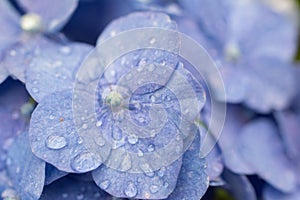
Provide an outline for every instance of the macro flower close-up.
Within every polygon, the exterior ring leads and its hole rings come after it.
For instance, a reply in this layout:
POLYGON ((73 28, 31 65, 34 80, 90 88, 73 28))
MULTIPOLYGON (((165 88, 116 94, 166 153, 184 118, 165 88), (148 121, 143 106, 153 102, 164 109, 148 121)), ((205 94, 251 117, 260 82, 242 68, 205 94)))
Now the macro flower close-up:
POLYGON ((0 0, 0 131, 0 199, 7 200, 131 200, 136 199, 175 200, 300 200, 300 194, 300 63, 300 2, 295 0, 66 0, 0 0))

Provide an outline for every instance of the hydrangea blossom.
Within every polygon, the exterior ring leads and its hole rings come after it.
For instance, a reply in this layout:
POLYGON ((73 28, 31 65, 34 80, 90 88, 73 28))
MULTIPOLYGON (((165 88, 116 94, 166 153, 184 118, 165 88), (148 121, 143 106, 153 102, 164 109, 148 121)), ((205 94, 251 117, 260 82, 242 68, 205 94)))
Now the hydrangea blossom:
MULTIPOLYGON (((219 65, 224 79, 227 95, 226 101, 233 103, 243 103, 259 112, 265 113, 284 108, 289 104, 295 93, 294 79, 291 67, 291 61, 294 56, 297 42, 297 18, 292 13, 275 9, 262 1, 215 1, 203 0, 187 1, 183 0, 179 2, 192 14, 193 14, 198 22, 202 35, 200 43, 204 45, 219 65)), ((279 0, 277 4, 281 5, 279 0)))

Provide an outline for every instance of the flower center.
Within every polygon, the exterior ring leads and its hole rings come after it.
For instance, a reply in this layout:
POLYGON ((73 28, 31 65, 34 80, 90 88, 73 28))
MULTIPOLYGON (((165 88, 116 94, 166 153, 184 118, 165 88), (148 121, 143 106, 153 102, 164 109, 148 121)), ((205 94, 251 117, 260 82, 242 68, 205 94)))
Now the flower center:
POLYGON ((115 91, 111 91, 106 97, 105 100, 106 104, 111 105, 109 106, 113 109, 119 108, 122 105, 123 99, 122 95, 119 93, 115 91))
POLYGON ((20 20, 20 25, 23 30, 29 32, 33 33, 40 32, 43 30, 43 25, 41 17, 38 15, 33 13, 29 13, 24 15, 23 15, 20 20))
POLYGON ((230 61, 234 62, 238 61, 241 56, 240 48, 239 47, 236 43, 231 42, 229 43, 225 46, 225 56, 228 61, 230 61))

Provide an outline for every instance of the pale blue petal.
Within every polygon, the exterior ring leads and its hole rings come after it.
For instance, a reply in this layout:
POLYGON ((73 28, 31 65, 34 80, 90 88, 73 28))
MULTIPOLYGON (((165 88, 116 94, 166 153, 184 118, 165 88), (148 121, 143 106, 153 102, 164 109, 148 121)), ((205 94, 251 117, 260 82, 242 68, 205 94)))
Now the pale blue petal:
POLYGON ((45 162, 39 159, 33 155, 29 143, 28 136, 28 132, 23 132, 15 141, 9 149, 8 151, 7 168, 9 175, 16 190, 19 196, 24 199, 33 200, 39 199, 40 196, 43 190, 45 178, 45 162))
POLYGON ((243 157, 252 166, 256 173, 270 184, 276 188, 282 191, 286 192, 290 192, 296 189, 297 183, 297 175, 293 165, 290 161, 285 154, 283 145, 276 127, 269 119, 264 118, 260 118, 250 122, 245 125, 241 131, 238 143, 240 153, 243 157))
POLYGON ((71 91, 62 91, 50 95, 41 102, 34 111, 32 115, 29 132, 29 136, 33 153, 40 158, 51 164, 62 171, 69 172, 74 172, 81 173, 93 170, 98 167, 101 163, 94 155, 87 150, 77 132, 77 130, 73 121, 72 102, 72 96, 71 91))
POLYGON ((38 14, 41 17, 47 32, 54 32, 58 31, 66 24, 73 13, 77 7, 78 1, 79 0, 46 0, 42 1, 38 0, 16 0, 19 2, 20 6, 24 8, 26 12, 38 14))
POLYGON ((174 191, 166 200, 181 200, 185 199, 192 200, 200 200, 207 190, 209 185, 209 178, 207 172, 207 164, 205 158, 200 158, 200 137, 198 134, 195 138, 193 143, 183 156, 183 163, 178 179, 176 187, 174 191))
POLYGON ((267 186, 264 190, 263 195, 264 199, 267 200, 298 200, 300 196, 300 190, 299 186, 294 192, 289 193, 285 193, 281 192, 270 186, 267 186))
POLYGON ((66 89, 72 90, 75 78, 76 73, 82 62, 85 57, 92 50, 92 46, 84 44, 78 43, 57 43, 49 41, 48 42, 39 44, 39 52, 38 56, 33 57, 29 65, 26 70, 26 87, 28 91, 35 100, 39 102, 46 96, 54 92, 58 92, 66 89))
POLYGON ((48 185, 57 180, 61 178, 62 177, 66 176, 69 173, 61 171, 56 168, 53 166, 47 163, 46 166, 46 170, 45 185, 48 185))

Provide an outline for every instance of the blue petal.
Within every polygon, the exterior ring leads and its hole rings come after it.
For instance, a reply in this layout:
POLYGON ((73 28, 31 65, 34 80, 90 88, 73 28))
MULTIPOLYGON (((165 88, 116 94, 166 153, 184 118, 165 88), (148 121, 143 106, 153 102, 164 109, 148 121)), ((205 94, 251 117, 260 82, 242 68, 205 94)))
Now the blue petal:
POLYGON ((39 48, 41 44, 45 43, 49 43, 49 42, 46 38, 38 36, 34 35, 36 36, 26 36, 22 38, 16 42, 7 49, 5 54, 4 57, 3 64, 6 68, 12 77, 16 78, 23 82, 25 82, 25 72, 30 62, 33 57, 38 56, 39 52, 39 48))
POLYGON ((296 94, 295 80, 293 68, 289 64, 274 58, 264 58, 250 63, 243 68, 244 73, 244 77, 247 81, 247 96, 245 100, 246 105, 255 110, 259 112, 265 113, 269 112, 273 110, 281 110, 289 105, 291 101, 296 94))
POLYGON ((180 0, 179 3, 182 4, 185 9, 190 13, 197 17, 196 19, 198 20, 202 30, 212 36, 220 48, 220 44, 225 43, 226 38, 227 40, 228 22, 230 17, 230 13, 232 10, 232 5, 231 7, 232 2, 227 0, 213 0, 215 1, 207 0, 180 0))
POLYGON ((53 166, 47 163, 46 166, 46 170, 45 185, 48 185, 57 180, 61 178, 62 177, 66 176, 69 173, 61 171, 56 168, 53 166))
POLYGON ((206 158, 207 162, 207 173, 211 182, 219 181, 220 176, 223 171, 224 166, 223 163, 221 152, 218 146, 216 145, 209 154, 208 154, 206 158))
POLYGON ((264 179, 270 184, 276 188, 280 190, 285 192, 289 192, 293 191, 296 187, 297 183, 297 176, 293 164, 289 161, 284 152, 284 148, 280 139, 278 131, 273 123, 269 119, 261 118, 250 122, 244 126, 241 132, 238 143, 239 149, 243 157, 251 165, 258 175, 264 179))
POLYGON ((285 193, 281 192, 270 186, 268 186, 264 189, 263 194, 263 196, 265 200, 298 200, 300 196, 300 189, 298 186, 297 190, 291 193, 285 193))
POLYGON ((9 74, 7 70, 3 64, 1 64, 1 57, 0 59, 0 85, 9 75, 9 74))
MULTIPOLYGON (((231 17, 229 34, 231 38, 239 44, 245 59, 248 62, 253 62, 253 60, 263 56, 273 57, 285 61, 292 61, 297 48, 298 28, 298 24, 296 16, 291 16, 293 12, 293 9, 285 11, 281 11, 264 3, 255 1, 244 1, 240 3, 236 3, 236 7, 231 17)), ((277 2, 278 3, 277 7, 284 6, 277 2)), ((296 6, 289 2, 291 6, 296 6)))
POLYGON ((241 107, 235 106, 229 106, 227 110, 226 120, 220 137, 218 143, 222 152, 223 161, 227 168, 236 173, 241 174, 253 174, 254 170, 252 166, 244 159, 240 153, 238 147, 237 149, 238 138, 240 134, 241 129, 248 119, 248 117, 241 107))
POLYGON ((281 136, 282 136, 285 147, 290 158, 295 160, 296 162, 300 162, 300 148, 299 144, 300 140, 300 136, 299 132, 300 128, 300 117, 296 114, 290 111, 280 111, 282 112, 278 112, 274 115, 277 120, 279 127, 281 136))
POLYGON ((73 121, 72 102, 72 96, 71 91, 62 91, 50 95, 41 102, 34 111, 32 115, 29 132, 29 136, 33 153, 40 158, 51 164, 62 171, 69 172, 74 172, 81 173, 93 170, 98 167, 101 163, 94 155, 87 150, 83 143, 82 138, 79 137, 73 121))
POLYGON ((101 34, 99 38, 98 39, 97 44, 98 44, 109 38, 113 37, 122 32, 138 28, 155 27, 167 29, 171 29, 176 30, 176 23, 167 15, 163 13, 153 12, 136 12, 120 18, 110 23, 101 34))
POLYGON ((115 197, 113 197, 101 190, 92 182, 88 182, 80 181, 73 179, 69 177, 65 177, 47 186, 46 186, 40 199, 41 200, 74 200, 76 199, 81 200, 79 199, 92 200, 98 199, 105 200, 115 200, 115 197))
POLYGON ((236 174, 233 173, 228 170, 225 170, 223 174, 224 179, 228 185, 228 187, 235 198, 239 200, 239 199, 244 200, 255 200, 257 199, 256 195, 255 190, 250 182, 246 176, 243 176, 236 174))
POLYGON ((178 174, 182 163, 181 159, 180 159, 169 166, 163 167, 160 170, 154 171, 151 170, 151 163, 142 163, 141 166, 144 166, 145 173, 133 173, 123 172, 107 167, 104 165, 97 169, 93 171, 93 177, 97 185, 107 192, 114 196, 124 198, 152 199, 162 199, 167 198, 170 193, 174 190, 176 183, 178 174), (145 171, 149 169, 149 171, 145 171))
POLYGON ((39 159, 33 155, 29 144, 28 137, 28 132, 23 132, 15 141, 8 151, 7 167, 9 175, 15 188, 21 198, 31 200, 39 199, 42 192, 44 186, 45 174, 45 162, 39 159))
POLYGON ((2 54, 2 51, 16 41, 21 30, 20 31, 19 24, 19 17, 17 13, 10 4, 11 3, 7 0, 4 0, 0 1, 0 23, 1 27, 3 27, 1 32, 0 39, 0 54, 2 54))
POLYGON ((68 20, 71 16, 77 7, 78 1, 79 0, 47 0, 43 1, 35 0, 17 0, 17 1, 20 5, 22 7, 29 13, 34 13, 39 15, 42 19, 47 32, 56 32, 60 30, 68 21, 68 20))
POLYGON ((202 159, 199 157, 200 151, 200 138, 198 134, 193 143, 190 147, 185 153, 183 157, 183 163, 178 179, 176 187, 174 191, 166 200, 183 200, 181 199, 197 200, 201 199, 207 190, 209 185, 209 178, 207 174, 206 159, 202 159))
POLYGON ((81 63, 87 54, 92 50, 91 46, 85 44, 75 43, 66 43, 66 44, 50 42, 42 43, 39 46, 40 50, 39 55, 34 57, 30 62, 30 64, 27 68, 26 73, 26 87, 29 92, 34 99, 39 102, 46 96, 52 93, 68 89, 71 90, 75 79, 75 75, 81 63))

